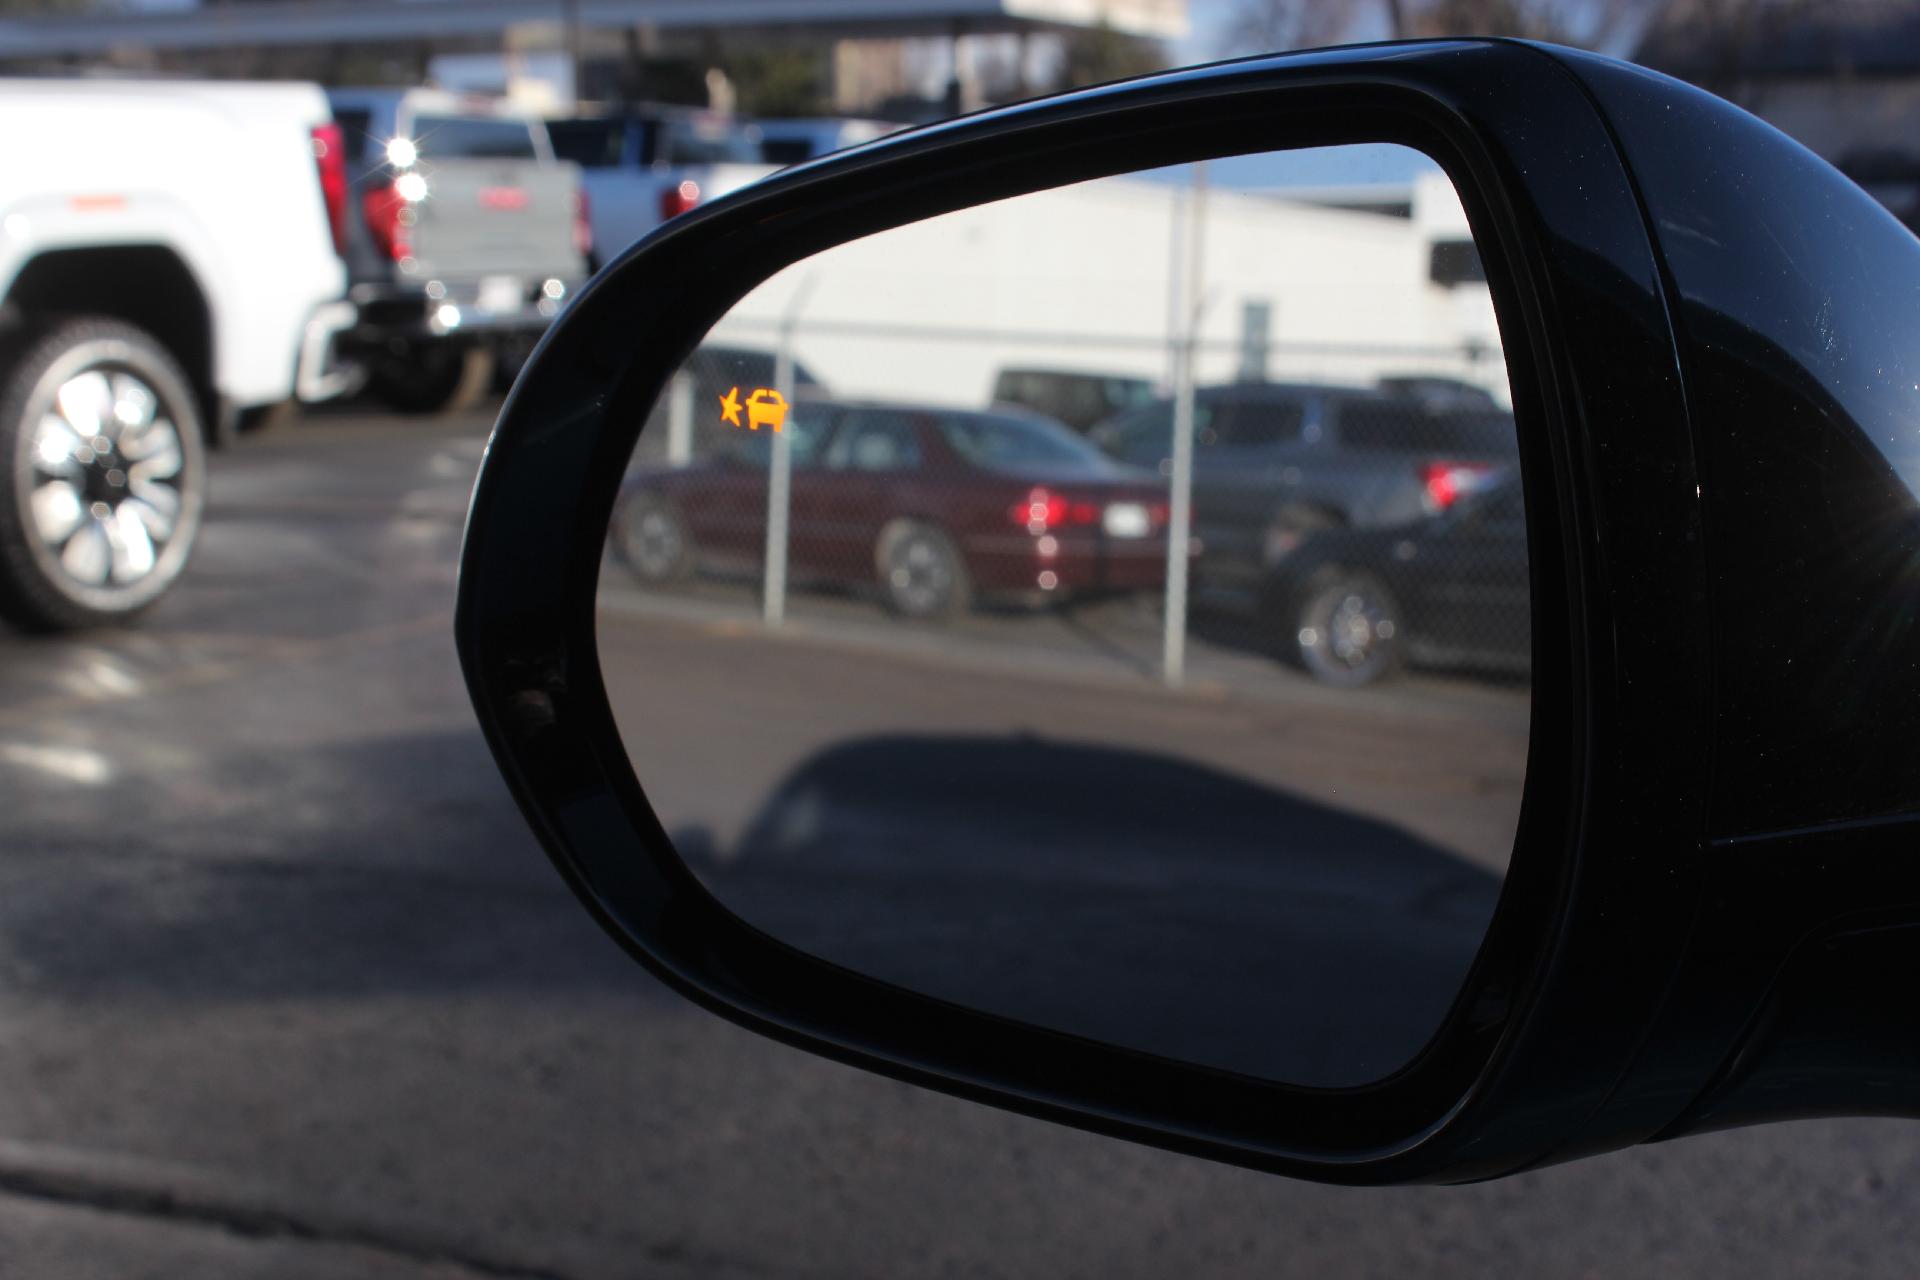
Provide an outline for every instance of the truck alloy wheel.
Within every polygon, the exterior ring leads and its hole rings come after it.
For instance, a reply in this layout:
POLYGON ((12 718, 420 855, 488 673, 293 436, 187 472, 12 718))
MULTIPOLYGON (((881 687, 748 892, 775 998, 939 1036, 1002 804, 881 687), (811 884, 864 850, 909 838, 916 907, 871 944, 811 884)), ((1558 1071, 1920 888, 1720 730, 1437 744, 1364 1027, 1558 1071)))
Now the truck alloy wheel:
POLYGON ((10 483, 0 487, 0 614, 29 629, 53 630, 118 621, 154 602, 183 571, 197 533, 203 499, 202 430, 193 397, 177 365, 152 339, 131 326, 103 319, 64 322, 28 343, 0 378, 0 455, 11 468, 10 483))

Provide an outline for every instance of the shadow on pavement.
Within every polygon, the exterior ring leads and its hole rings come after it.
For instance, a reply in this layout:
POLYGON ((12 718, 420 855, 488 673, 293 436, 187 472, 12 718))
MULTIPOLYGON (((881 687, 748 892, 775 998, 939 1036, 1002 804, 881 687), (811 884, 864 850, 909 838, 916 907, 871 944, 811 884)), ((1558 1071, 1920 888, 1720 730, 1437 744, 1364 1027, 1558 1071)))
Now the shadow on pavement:
POLYGON ((31 885, 32 893, 0 891, 0 976, 16 994, 67 1001, 131 1000, 164 1005, 556 991, 615 991, 692 1010, 636 969, 584 914, 551 868, 502 787, 477 730, 368 739, 292 752, 211 757, 188 778, 127 777, 117 787, 114 816, 73 837, 70 798, 18 815, 10 827, 13 852, 0 885, 31 885))
POLYGON ((718 898, 752 924, 793 945, 870 976, 987 1011, 1150 1052, 1295 1083, 1351 1086, 1403 1066, 1439 1025, 1481 942, 1501 885, 1497 877, 1398 827, 1171 757, 1028 737, 889 736, 855 740, 819 753, 788 776, 730 849, 699 828, 675 833, 680 849, 718 898))

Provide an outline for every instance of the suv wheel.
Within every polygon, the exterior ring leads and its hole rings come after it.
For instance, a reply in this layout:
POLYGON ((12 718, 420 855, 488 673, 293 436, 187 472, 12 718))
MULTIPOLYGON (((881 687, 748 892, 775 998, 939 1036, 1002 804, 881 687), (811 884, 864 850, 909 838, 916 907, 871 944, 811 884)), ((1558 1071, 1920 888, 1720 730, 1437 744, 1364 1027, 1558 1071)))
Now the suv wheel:
POLYGON ((195 401, 180 367, 155 341, 134 326, 103 319, 77 319, 61 323, 26 341, 0 375, 0 457, 10 469, 0 488, 0 615, 30 630, 58 630, 123 620, 156 601, 184 570, 197 533, 204 496, 203 431, 195 401))

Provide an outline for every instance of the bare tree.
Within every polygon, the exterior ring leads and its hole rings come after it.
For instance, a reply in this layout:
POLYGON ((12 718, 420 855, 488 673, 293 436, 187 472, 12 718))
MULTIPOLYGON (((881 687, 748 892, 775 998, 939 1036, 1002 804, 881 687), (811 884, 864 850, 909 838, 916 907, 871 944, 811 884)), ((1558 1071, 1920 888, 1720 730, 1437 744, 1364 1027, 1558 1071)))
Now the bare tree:
POLYGON ((1414 38, 1472 34, 1516 36, 1598 48, 1610 47, 1633 34, 1657 5, 1657 0, 1240 0, 1228 30, 1228 42, 1236 52, 1296 48, 1360 38, 1414 38))
POLYGON ((1887 11, 1893 7, 1875 0, 1676 0, 1654 25, 1645 50, 1653 64, 1684 75, 1701 86, 1737 102, 1751 103, 1747 80, 1757 56, 1768 46, 1778 43, 1795 23, 1821 15, 1839 22, 1872 18, 1876 11, 1887 11))
POLYGON ((1592 47, 1608 47, 1641 23, 1652 8, 1650 0, 1419 0, 1394 6, 1401 11, 1398 30, 1409 37, 1479 34, 1512 36, 1592 47))
MULTIPOLYGON (((1352 31, 1359 25, 1360 11, 1376 0, 1239 0, 1223 37, 1221 53, 1230 54, 1255 53, 1323 46, 1351 38, 1352 31)), ((1400 0, 1389 0, 1397 6, 1400 0)))
POLYGON ((1168 53, 1157 41, 1118 31, 1104 21, 1093 27, 1074 31, 1066 37, 1054 87, 1061 89, 1108 82, 1161 70, 1168 65, 1168 53))

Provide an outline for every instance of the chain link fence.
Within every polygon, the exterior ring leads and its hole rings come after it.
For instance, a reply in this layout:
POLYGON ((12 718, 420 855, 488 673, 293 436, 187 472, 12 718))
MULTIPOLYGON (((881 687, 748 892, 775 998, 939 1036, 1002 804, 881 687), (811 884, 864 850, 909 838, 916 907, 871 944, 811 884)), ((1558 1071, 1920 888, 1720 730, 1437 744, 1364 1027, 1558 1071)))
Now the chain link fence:
POLYGON ((1084 648, 1179 682, 1190 665, 1253 660, 1336 687, 1367 685, 1408 667, 1506 682, 1526 673, 1531 648, 1524 513, 1502 353, 1488 347, 1266 343, 1252 315, 1237 338, 1196 340, 1192 350, 1190 501, 1184 592, 1168 591, 1178 573, 1175 466, 1182 350, 1160 339, 951 327, 729 320, 680 369, 643 431, 611 541, 622 589, 755 611, 771 626, 790 618, 910 629, 930 643, 991 643, 1062 655, 1084 648))

